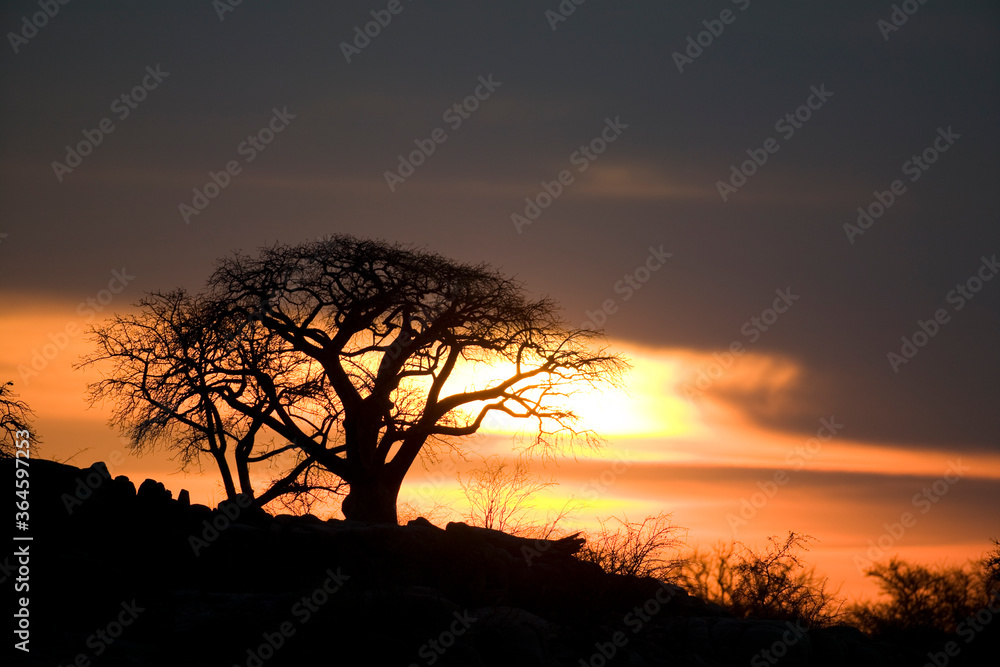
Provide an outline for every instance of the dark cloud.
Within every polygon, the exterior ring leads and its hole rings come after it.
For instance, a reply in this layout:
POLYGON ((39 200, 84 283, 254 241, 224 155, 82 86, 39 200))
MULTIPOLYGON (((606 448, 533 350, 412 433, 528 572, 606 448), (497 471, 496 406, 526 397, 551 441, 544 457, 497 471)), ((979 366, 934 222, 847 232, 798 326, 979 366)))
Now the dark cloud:
MULTIPOLYGON (((1000 253, 995 211, 1000 8, 972 2, 925 4, 885 41, 875 22, 889 17, 892 4, 719 2, 691 4, 587 2, 552 31, 544 12, 557 2, 410 2, 348 65, 339 45, 386 3, 270 3, 246 0, 220 20, 209 1, 148 6, 113 2, 70 3, 3 62, 3 262, 0 268, 4 289, 82 298, 100 288, 112 268, 126 266, 136 274, 135 290, 199 285, 222 254, 279 240, 294 242, 333 232, 349 232, 420 244, 462 259, 493 262, 564 303, 569 320, 583 319, 660 243, 675 256, 606 323, 610 336, 647 345, 716 350, 744 337, 741 326, 770 305, 776 288, 791 287, 802 299, 750 348, 795 359, 804 369, 800 414, 777 414, 743 401, 762 423, 807 432, 819 414, 836 413, 852 424, 852 438, 939 446, 997 448, 1000 280, 986 285, 960 312, 946 301, 949 291, 975 274, 982 258, 1000 253), (599 135, 606 119, 620 118, 629 127, 535 222, 517 234, 509 217, 571 164, 572 153, 599 135), (177 209, 230 160, 244 160, 238 146, 285 106, 297 117, 188 225, 177 209), (449 137, 394 194, 388 190, 383 173, 440 126, 449 137), (940 307, 952 318, 910 362, 894 373, 885 357, 940 307), (109 116, 116 128, 60 184, 50 164, 109 116), (897 178, 908 190, 852 245, 842 228, 897 178), (780 148, 724 203, 715 185, 770 137, 780 148), (441 115, 491 73, 502 85, 454 130, 441 115), (672 57, 727 8, 734 20, 680 74, 672 57), (159 64, 169 75, 125 118, 116 117, 111 104, 159 64), (961 137, 913 183, 902 169, 949 126, 961 137), (833 93, 793 134, 775 127, 822 86, 833 93)), ((11 32, 38 7, 27 1, 8 4, 2 23, 11 32)))

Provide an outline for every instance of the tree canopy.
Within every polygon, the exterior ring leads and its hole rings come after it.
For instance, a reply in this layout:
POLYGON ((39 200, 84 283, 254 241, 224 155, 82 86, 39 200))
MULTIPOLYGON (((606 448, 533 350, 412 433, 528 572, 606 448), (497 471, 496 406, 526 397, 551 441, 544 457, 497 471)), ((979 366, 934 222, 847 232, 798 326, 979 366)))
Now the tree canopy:
POLYGON ((138 448, 164 441, 187 463, 208 452, 218 463, 228 492, 236 493, 227 460, 234 458, 241 490, 265 502, 283 494, 302 492, 308 471, 322 470, 350 489, 341 508, 349 519, 396 521, 396 500, 402 480, 419 455, 441 445, 460 447, 461 438, 476 433, 491 412, 534 421, 534 444, 550 452, 555 433, 590 438, 591 432, 577 429, 578 419, 565 399, 580 388, 618 382, 627 363, 607 349, 599 332, 567 327, 550 298, 530 298, 523 285, 487 265, 461 263, 427 252, 380 241, 335 236, 297 245, 273 245, 252 256, 237 253, 220 261, 203 292, 193 296, 181 290, 148 295, 139 305, 139 314, 118 317, 91 330, 98 348, 84 363, 111 362, 109 371, 90 387, 93 400, 110 399, 116 404, 113 418, 138 448), (248 472, 251 464, 282 462, 282 475, 262 494, 255 494, 248 472), (455 371, 461 366, 493 369, 461 387, 455 371))

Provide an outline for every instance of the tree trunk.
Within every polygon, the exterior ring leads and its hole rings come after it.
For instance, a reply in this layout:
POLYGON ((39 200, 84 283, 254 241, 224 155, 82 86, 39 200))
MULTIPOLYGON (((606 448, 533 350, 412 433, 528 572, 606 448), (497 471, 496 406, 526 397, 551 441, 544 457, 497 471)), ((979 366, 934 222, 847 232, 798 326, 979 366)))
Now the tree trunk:
POLYGON ((245 455, 238 450, 236 456, 236 464, 241 493, 246 495, 249 498, 254 498, 255 494, 249 472, 249 464, 245 455))
POLYGON ((350 489, 342 504, 342 510, 346 519, 376 523, 398 523, 397 512, 397 499, 401 482, 391 479, 387 474, 380 477, 368 478, 349 481, 350 489))
POLYGON ((217 450, 212 452, 219 468, 223 481, 228 500, 235 500, 237 495, 236 489, 229 465, 223 452, 217 450))

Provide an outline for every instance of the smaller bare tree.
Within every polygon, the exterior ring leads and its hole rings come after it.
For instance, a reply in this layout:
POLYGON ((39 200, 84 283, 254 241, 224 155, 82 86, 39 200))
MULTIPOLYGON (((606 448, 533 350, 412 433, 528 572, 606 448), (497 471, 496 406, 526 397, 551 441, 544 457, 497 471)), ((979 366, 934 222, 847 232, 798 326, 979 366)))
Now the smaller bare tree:
POLYGON ((534 496, 539 492, 558 484, 554 479, 546 479, 532 472, 527 460, 519 458, 512 465, 506 458, 496 455, 483 457, 481 466, 469 472, 464 480, 460 474, 458 480, 468 504, 465 519, 471 524, 516 535, 536 537, 538 525, 529 520, 536 507, 534 496))
POLYGON ((89 331, 98 348, 76 367, 100 364, 107 368, 101 380, 90 384, 90 403, 112 401, 114 408, 110 422, 120 428, 137 454, 163 446, 173 450, 183 469, 198 465, 207 454, 217 464, 227 498, 232 500, 241 492, 261 507, 281 497, 306 494, 305 503, 322 490, 343 487, 329 480, 318 486, 303 477, 321 475, 316 457, 291 442, 275 445, 262 443, 262 437, 269 432, 267 421, 275 414, 292 415, 300 427, 324 443, 333 439, 338 414, 330 409, 317 365, 300 356, 275 354, 284 344, 260 325, 253 313, 232 314, 203 298, 178 290, 150 293, 139 302, 139 314, 118 315, 89 331), (254 490, 251 467, 283 464, 282 474, 260 492, 254 490), (230 402, 234 395, 256 410, 250 413, 235 410, 230 402))

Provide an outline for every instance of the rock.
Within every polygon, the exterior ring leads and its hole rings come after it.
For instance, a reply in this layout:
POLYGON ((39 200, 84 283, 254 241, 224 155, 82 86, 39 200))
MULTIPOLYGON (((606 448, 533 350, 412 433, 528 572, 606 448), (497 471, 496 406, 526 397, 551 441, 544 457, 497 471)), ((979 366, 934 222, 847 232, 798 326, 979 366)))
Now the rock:
POLYGON ((416 527, 429 528, 437 530, 443 530, 430 522, 430 521, 423 517, 419 517, 409 521, 407 524, 408 527, 416 527))
POLYGON ((451 522, 446 525, 445 531, 475 540, 480 540, 506 551, 517 558, 524 558, 526 554, 530 554, 536 558, 548 556, 557 557, 567 557, 579 551, 585 542, 585 538, 580 538, 578 533, 556 540, 523 538, 508 534, 501 531, 468 525, 463 522, 451 522))
POLYGON ((120 475, 113 480, 113 487, 115 491, 115 494, 123 499, 134 499, 136 496, 136 488, 133 482, 126 476, 120 475))
POLYGON ((140 486, 137 493, 137 500, 146 504, 165 505, 171 499, 172 493, 165 488, 163 483, 147 478, 140 486))
POLYGON ((91 464, 90 468, 96 471, 103 477, 106 479, 111 479, 111 476, 106 465, 103 461, 98 461, 91 464))

